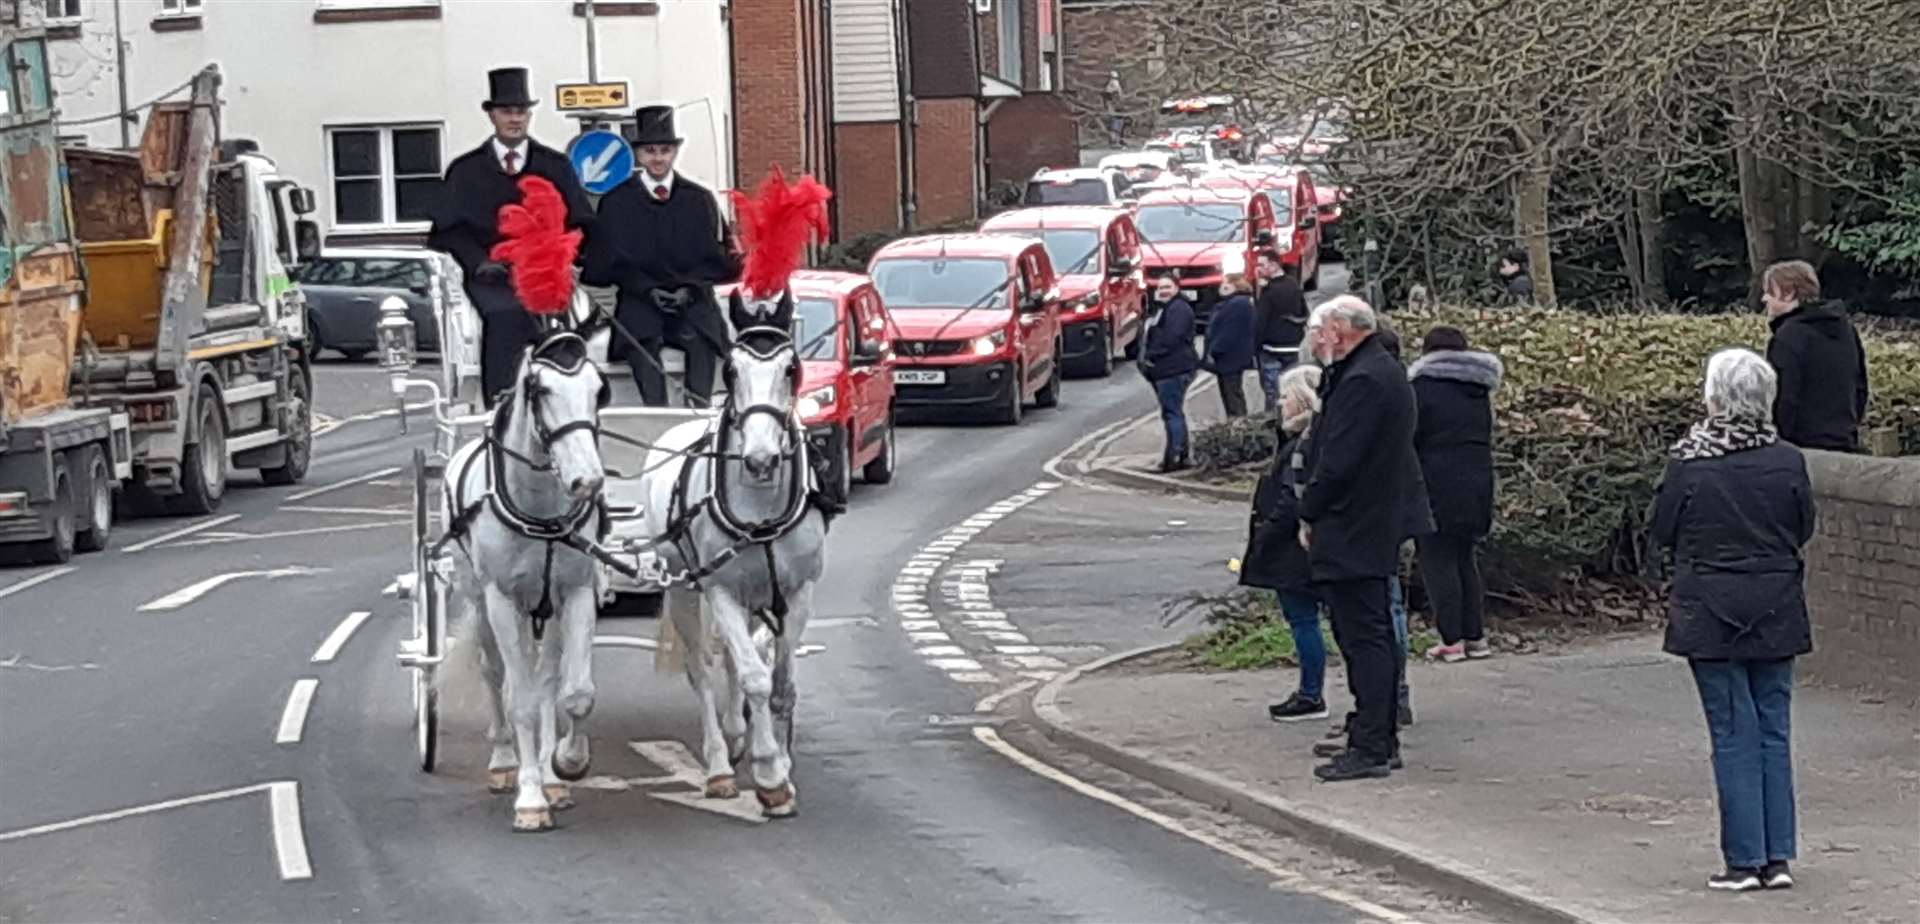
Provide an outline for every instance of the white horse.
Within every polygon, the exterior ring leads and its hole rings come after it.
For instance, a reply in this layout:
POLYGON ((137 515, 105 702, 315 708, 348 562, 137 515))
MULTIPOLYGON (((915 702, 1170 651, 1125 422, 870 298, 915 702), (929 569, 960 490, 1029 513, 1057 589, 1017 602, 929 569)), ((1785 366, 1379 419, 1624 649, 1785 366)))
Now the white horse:
POLYGON ((587 357, 587 345, 575 334, 556 330, 523 354, 513 393, 497 409, 488 435, 464 445, 448 462, 446 488, 454 551, 458 636, 474 642, 491 698, 488 790, 497 793, 515 792, 513 826, 517 832, 552 829, 552 810, 572 807, 567 781, 584 778, 590 759, 587 736, 580 725, 593 708, 595 690, 591 674, 591 645, 597 610, 598 563, 588 551, 599 530, 604 473, 597 443, 598 413, 609 397, 606 381, 587 357))
POLYGON ((733 771, 745 736, 752 783, 766 816, 787 817, 797 810, 797 791, 790 779, 795 650, 811 616, 813 587, 825 568, 825 516, 809 503, 810 472, 804 432, 793 411, 801 367, 791 338, 792 300, 746 304, 735 294, 730 309, 737 337, 724 369, 728 395, 717 420, 683 424, 667 432, 647 456, 645 489, 647 529, 670 570, 687 573, 704 598, 705 614, 676 607, 669 618, 684 645, 687 676, 700 702, 708 798, 731 798, 739 794, 733 771), (756 624, 771 635, 771 653, 754 640, 756 624), (726 685, 719 686, 715 660, 724 660, 726 685), (710 652, 710 634, 718 634, 722 649, 710 652))

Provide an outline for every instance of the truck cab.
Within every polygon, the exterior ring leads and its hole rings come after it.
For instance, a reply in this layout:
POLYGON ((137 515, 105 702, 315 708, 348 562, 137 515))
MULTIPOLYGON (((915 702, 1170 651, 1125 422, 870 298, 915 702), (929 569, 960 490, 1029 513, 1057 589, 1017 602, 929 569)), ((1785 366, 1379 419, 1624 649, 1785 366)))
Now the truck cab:
POLYGON ((1054 407, 1059 399, 1063 345, 1061 334, 1062 297, 1052 263, 1042 242, 1031 238, 980 234, 961 234, 908 238, 892 242, 876 253, 869 265, 869 274, 895 325, 897 404, 903 410, 984 412, 999 423, 1019 424, 1029 401, 1041 407, 1054 407))
POLYGON ((1148 286, 1161 276, 1174 276, 1184 297, 1194 306, 1197 326, 1204 331, 1216 300, 1228 254, 1239 253, 1241 266, 1253 267, 1259 252, 1271 249, 1275 241, 1276 213, 1273 203, 1265 193, 1240 187, 1166 190, 1143 197, 1137 215, 1144 272, 1148 286))
POLYGON ((1145 314, 1145 280, 1141 268, 1140 240, 1129 210, 1120 208, 1052 207, 1014 210, 998 214, 982 225, 981 233, 1029 237, 1041 240, 1058 275, 1063 311, 1063 361, 1067 374, 1103 377, 1111 374, 1116 356, 1135 356, 1145 314))

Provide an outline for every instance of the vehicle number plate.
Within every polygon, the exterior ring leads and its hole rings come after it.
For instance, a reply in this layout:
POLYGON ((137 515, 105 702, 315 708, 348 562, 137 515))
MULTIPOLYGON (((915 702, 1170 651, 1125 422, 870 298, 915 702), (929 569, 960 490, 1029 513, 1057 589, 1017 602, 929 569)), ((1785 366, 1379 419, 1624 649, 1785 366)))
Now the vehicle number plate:
POLYGON ((946 372, 939 370, 896 369, 894 373, 895 384, 920 385, 941 385, 946 383, 946 372))
POLYGON ((1190 301, 1198 299, 1198 290, 1194 289, 1182 289, 1180 291, 1181 297, 1190 301))

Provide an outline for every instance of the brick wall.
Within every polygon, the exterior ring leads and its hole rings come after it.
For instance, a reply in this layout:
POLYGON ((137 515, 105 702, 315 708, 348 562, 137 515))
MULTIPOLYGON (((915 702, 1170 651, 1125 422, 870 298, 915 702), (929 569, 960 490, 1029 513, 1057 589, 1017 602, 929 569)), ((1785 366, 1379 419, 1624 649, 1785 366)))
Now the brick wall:
POLYGON ((1134 117, 1134 132, 1141 135, 1150 127, 1160 101, 1173 93, 1159 64, 1151 59, 1155 30, 1153 2, 1079 2, 1064 0, 1061 10, 1062 21, 1061 50, 1064 92, 1072 114, 1089 140, 1104 137, 1105 102, 1102 97, 1110 71, 1118 71, 1122 84, 1121 113, 1134 117))
POLYGON ((1030 94, 1022 98, 1006 101, 993 115, 988 126, 988 182, 995 185, 1008 182, 1024 183, 1034 171, 1043 167, 1070 167, 1078 165, 1077 130, 1066 103, 1058 94, 1030 94))
POLYGON ((921 228, 978 216, 978 195, 974 180, 978 161, 976 125, 977 107, 973 99, 918 100, 915 142, 915 179, 918 203, 918 222, 921 228))
POLYGON ((736 176, 744 188, 757 184, 771 166, 777 164, 791 177, 803 172, 830 173, 829 87, 825 55, 826 37, 821 0, 735 0, 730 9, 734 34, 734 102, 737 127, 736 176))
POLYGON ((835 198, 838 203, 838 236, 842 239, 873 231, 896 231, 901 227, 900 204, 900 149, 899 122, 873 122, 869 123, 840 123, 835 128, 835 198))
POLYGON ((1807 550, 1809 604, 1812 612, 1814 652, 1803 660, 1802 669, 1808 680, 1873 690, 1908 703, 1920 702, 1920 457, 1889 459, 1808 451, 1806 455, 1818 502, 1818 533, 1807 550))

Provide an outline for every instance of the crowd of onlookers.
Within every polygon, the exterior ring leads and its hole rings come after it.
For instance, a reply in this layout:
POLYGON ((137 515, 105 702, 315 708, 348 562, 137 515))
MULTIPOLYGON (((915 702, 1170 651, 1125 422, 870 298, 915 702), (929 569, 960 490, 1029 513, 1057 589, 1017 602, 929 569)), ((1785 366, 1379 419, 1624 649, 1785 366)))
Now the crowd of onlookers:
MULTIPOLYGON (((1473 348, 1463 330, 1441 325, 1421 334, 1418 357, 1403 365, 1400 338, 1367 303, 1350 295, 1330 299, 1309 312, 1299 285, 1263 258, 1254 285, 1240 273, 1227 276, 1202 348, 1195 348, 1194 313, 1172 279, 1157 280, 1141 367, 1159 397, 1167 436, 1160 469, 1172 472, 1191 465, 1184 406, 1197 372, 1214 374, 1228 416, 1246 414, 1244 375, 1257 373, 1280 445, 1255 490, 1240 583, 1274 591, 1298 653, 1298 687, 1268 711, 1279 722, 1331 716, 1324 681, 1327 659, 1322 614, 1338 645, 1352 707, 1313 751, 1328 760, 1313 772, 1328 782, 1386 777, 1402 767, 1400 730, 1413 722, 1406 687, 1407 628, 1401 572, 1410 547, 1439 640, 1425 655, 1447 664, 1490 656, 1478 548, 1494 529, 1494 397, 1505 371, 1498 356, 1473 348)), ((1791 886, 1795 841, 1789 718, 1794 658, 1811 650, 1802 549, 1814 533, 1815 507, 1802 448, 1856 452, 1868 395, 1865 352, 1842 304, 1821 300, 1817 272, 1799 261, 1776 264, 1763 274, 1763 300, 1773 332, 1765 357, 1738 347, 1705 358, 1702 416, 1671 449, 1649 522, 1670 578, 1665 650, 1689 660, 1711 738, 1726 869, 1709 880, 1710 888, 1737 891, 1791 886)), ((1498 263, 1502 303, 1527 304, 1533 296, 1524 252, 1514 250, 1498 263)))

